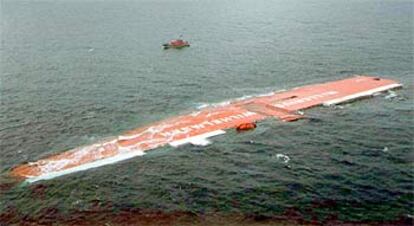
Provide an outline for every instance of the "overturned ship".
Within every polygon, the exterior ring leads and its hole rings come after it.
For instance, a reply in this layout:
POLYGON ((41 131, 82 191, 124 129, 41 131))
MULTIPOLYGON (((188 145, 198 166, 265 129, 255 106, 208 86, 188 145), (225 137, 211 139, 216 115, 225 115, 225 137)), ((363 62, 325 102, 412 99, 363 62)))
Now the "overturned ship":
POLYGON ((392 80, 375 77, 358 75, 342 80, 294 88, 290 90, 275 92, 248 98, 235 100, 224 104, 207 107, 185 115, 181 115, 150 124, 127 132, 119 136, 87 146, 80 147, 60 153, 35 161, 16 166, 10 172, 12 176, 31 182, 48 179, 117 162, 134 157, 143 155, 149 151, 167 145, 175 147, 186 144, 201 145, 206 145, 210 143, 209 138, 224 134, 227 129, 235 128, 239 129, 256 127, 256 122, 271 117, 288 122, 298 120, 305 117, 297 111, 321 105, 334 105, 365 97, 371 96, 376 93, 401 87, 400 83, 392 80))

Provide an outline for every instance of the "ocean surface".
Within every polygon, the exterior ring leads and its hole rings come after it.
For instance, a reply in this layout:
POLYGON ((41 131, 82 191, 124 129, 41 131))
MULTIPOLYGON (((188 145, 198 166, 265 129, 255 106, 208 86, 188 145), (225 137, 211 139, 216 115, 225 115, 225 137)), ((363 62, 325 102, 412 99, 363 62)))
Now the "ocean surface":
POLYGON ((73 211, 86 211, 98 205, 109 206, 114 211, 126 208, 137 208, 167 211, 189 211, 195 213, 237 213, 268 216, 282 215, 293 209, 308 219, 317 218, 320 222, 331 217, 347 222, 368 221, 389 221, 414 215, 413 141, 414 133, 413 57, 414 49, 414 2, 407 0, 266 0, 139 0, 135 1, 95 0, 20 1, 0 0, 1 35, 0 94, 0 180, 6 181, 9 170, 14 166, 82 145, 89 144, 134 128, 208 104, 239 97, 349 77, 354 74, 369 74, 399 80, 405 88, 372 98, 336 107, 321 107, 305 111, 309 119, 288 123, 272 120, 261 121, 255 131, 243 133, 230 132, 225 135, 213 138, 213 144, 206 147, 183 146, 178 148, 166 147, 152 151, 144 156, 34 184, 43 189, 41 197, 35 196, 28 185, 16 185, 0 193, 0 213, 14 209, 23 217, 37 216, 51 209, 70 215, 73 211), (191 43, 191 47, 180 50, 161 50, 161 44, 180 36, 191 43))

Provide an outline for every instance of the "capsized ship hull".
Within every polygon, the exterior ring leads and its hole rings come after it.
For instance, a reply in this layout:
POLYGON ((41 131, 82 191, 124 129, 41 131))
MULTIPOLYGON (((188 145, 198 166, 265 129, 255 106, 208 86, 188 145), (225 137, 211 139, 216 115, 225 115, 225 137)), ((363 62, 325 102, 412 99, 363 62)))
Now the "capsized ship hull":
POLYGON ((294 121, 304 117, 296 111, 322 105, 333 105, 372 95, 376 93, 400 87, 403 85, 393 80, 367 76, 356 76, 347 79, 295 88, 287 91, 275 92, 246 99, 233 101, 223 105, 208 107, 192 113, 171 118, 129 131, 117 137, 87 146, 80 147, 33 162, 20 165, 11 170, 12 176, 31 182, 48 179, 117 162, 134 157, 143 155, 150 150, 167 145, 176 147, 188 143, 195 145, 206 145, 211 142, 207 138, 224 134, 226 129, 235 128, 241 124, 256 122, 271 117, 286 121, 294 121))

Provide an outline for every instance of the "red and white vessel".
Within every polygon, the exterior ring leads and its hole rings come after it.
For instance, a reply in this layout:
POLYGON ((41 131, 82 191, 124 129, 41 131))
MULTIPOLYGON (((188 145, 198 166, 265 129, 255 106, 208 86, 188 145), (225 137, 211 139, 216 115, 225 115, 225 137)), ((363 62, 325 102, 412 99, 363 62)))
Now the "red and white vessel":
POLYGON ((181 39, 175 39, 173 40, 172 40, 167 43, 163 44, 163 48, 166 49, 172 48, 179 49, 186 47, 189 47, 190 46, 189 42, 181 39))
POLYGON ((255 128, 255 122, 271 117, 286 121, 294 121, 304 117, 296 111, 322 105, 333 105, 365 97, 371 96, 376 93, 401 87, 400 83, 392 80, 366 76, 356 76, 347 79, 319 84, 303 86, 286 91, 275 92, 246 99, 232 101, 225 104, 205 108, 198 111, 157 122, 126 132, 118 137, 90 145, 73 149, 33 162, 26 163, 13 168, 10 173, 15 177, 31 182, 48 179, 117 162, 137 156, 140 156, 153 149, 168 145, 175 147, 186 144, 201 145, 206 145, 210 143, 208 138, 224 134, 226 129, 235 128, 242 130, 255 128))

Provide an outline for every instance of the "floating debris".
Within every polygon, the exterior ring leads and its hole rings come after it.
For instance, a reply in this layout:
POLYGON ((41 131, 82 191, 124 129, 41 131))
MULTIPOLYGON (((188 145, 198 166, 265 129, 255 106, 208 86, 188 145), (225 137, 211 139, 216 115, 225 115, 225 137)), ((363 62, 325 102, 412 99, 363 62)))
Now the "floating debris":
POLYGON ((252 130, 256 128, 257 127, 256 123, 252 122, 248 122, 250 123, 243 123, 237 126, 236 129, 239 132, 250 130, 252 130))
POLYGON ((286 155, 282 154, 277 154, 276 157, 278 160, 282 160, 286 165, 290 160, 290 157, 286 155))
POLYGON ((385 96, 385 99, 392 99, 396 97, 398 97, 397 93, 391 90, 389 90, 388 93, 389 94, 385 96))

